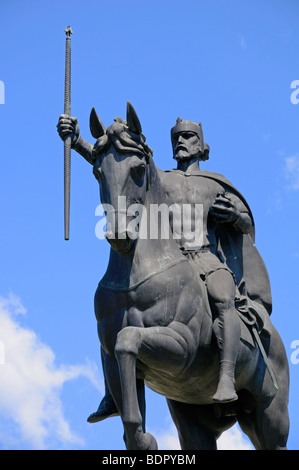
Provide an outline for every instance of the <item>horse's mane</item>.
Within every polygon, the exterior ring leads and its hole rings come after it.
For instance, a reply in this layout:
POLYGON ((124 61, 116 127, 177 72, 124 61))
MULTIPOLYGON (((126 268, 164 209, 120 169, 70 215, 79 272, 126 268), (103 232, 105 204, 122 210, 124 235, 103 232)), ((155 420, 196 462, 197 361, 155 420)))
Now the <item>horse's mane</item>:
POLYGON ((148 163, 153 154, 152 150, 146 143, 146 138, 142 133, 138 134, 131 131, 128 126, 126 121, 118 117, 114 119, 114 123, 107 128, 106 131, 96 142, 93 149, 93 155, 98 155, 107 149, 112 144, 119 153, 133 153, 140 156, 145 156, 148 163))

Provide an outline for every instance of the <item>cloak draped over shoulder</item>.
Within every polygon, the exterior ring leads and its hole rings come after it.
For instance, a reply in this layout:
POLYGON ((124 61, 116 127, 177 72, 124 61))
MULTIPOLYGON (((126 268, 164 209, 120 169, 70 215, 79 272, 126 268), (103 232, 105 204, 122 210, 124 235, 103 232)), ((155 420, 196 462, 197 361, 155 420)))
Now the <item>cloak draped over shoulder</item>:
MULTIPOLYGON (((224 189, 236 195, 245 205, 252 220, 252 227, 250 233, 242 233, 229 224, 219 224, 216 231, 218 242, 218 249, 221 253, 227 265, 234 274, 240 295, 236 302, 236 309, 244 313, 248 310, 256 316, 260 325, 260 329, 269 333, 271 329, 269 317, 272 312, 272 301, 270 281, 267 269, 261 256, 255 244, 255 228, 254 219, 250 208, 246 200, 240 192, 222 175, 208 171, 198 170, 199 172, 185 173, 185 177, 192 176, 212 179, 224 187, 224 189)), ((164 173, 172 171, 178 173, 178 170, 168 170, 164 173)))

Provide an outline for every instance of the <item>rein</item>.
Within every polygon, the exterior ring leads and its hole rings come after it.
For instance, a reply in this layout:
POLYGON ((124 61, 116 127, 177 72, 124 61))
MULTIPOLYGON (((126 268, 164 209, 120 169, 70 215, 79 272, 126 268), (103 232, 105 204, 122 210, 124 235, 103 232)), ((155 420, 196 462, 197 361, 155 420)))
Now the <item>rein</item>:
POLYGON ((135 289, 148 280, 170 269, 178 264, 182 262, 189 261, 186 259, 177 259, 177 260, 171 263, 160 270, 150 274, 145 277, 138 282, 132 285, 127 288, 122 288, 107 284, 103 283, 105 282, 100 281, 99 286, 100 286, 113 291, 123 292, 127 292, 131 291, 135 289))

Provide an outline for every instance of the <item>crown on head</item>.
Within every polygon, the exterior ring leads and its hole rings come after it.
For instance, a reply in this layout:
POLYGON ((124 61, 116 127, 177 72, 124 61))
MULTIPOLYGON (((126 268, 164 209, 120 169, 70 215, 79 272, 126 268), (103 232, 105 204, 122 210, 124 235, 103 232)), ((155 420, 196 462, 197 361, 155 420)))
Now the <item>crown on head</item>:
POLYGON ((184 132, 191 132, 197 135, 200 139, 203 145, 203 133, 201 123, 197 123, 190 121, 182 120, 179 116, 178 118, 175 125, 171 130, 171 140, 177 134, 184 132))

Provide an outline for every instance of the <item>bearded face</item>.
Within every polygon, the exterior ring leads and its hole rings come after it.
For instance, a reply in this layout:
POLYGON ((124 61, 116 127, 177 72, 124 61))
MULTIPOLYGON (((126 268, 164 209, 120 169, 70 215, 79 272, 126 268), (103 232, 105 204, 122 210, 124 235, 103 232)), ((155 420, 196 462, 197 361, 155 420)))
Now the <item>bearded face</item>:
POLYGON ((174 135, 172 139, 172 143, 174 159, 178 161, 182 161, 191 159, 200 155, 201 151, 201 144, 199 136, 192 132, 186 131, 174 135))

